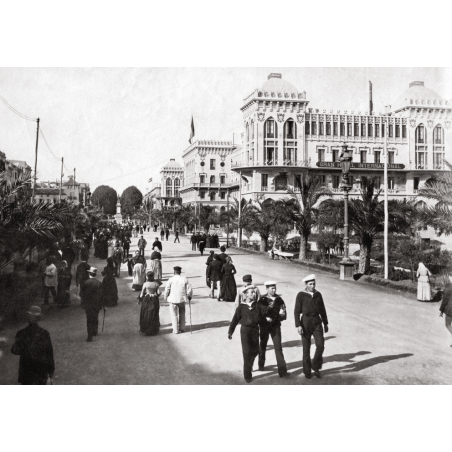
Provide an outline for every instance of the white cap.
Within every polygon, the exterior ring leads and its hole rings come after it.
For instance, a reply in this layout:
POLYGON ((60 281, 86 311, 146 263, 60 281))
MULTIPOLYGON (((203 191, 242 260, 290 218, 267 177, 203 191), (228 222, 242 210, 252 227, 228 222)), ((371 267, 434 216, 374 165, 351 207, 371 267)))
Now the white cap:
POLYGON ((263 284, 268 287, 269 286, 276 286, 277 283, 274 281, 267 281, 263 284))
POLYGON ((316 279, 315 275, 313 274, 311 274, 307 276, 303 279, 302 278, 302 282, 306 282, 305 283, 316 279))

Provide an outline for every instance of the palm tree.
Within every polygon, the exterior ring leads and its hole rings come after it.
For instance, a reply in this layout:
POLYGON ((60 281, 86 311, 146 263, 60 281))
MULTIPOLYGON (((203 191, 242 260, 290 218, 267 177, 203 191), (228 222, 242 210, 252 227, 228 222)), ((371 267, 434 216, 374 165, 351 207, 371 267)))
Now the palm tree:
POLYGON ((295 226, 301 237, 300 244, 300 251, 299 260, 307 260, 308 239, 312 231, 312 227, 317 223, 318 209, 314 207, 322 197, 331 197, 332 194, 330 189, 323 185, 319 177, 306 173, 302 173, 297 179, 299 190, 288 190, 290 197, 285 199, 285 203, 292 214, 292 220, 295 224, 295 226))
MULTIPOLYGON (((425 186, 418 191, 418 197, 430 199, 438 203, 433 207, 424 206, 418 209, 417 219, 424 227, 429 226, 434 228, 438 235, 447 235, 452 234, 452 174, 449 172, 438 174, 432 182, 428 182, 425 186)), ((445 163, 450 170, 452 170, 452 165, 446 161, 445 163)))
MULTIPOLYGON (((357 237, 360 248, 358 273, 368 274, 370 269, 370 261, 372 245, 376 236, 384 231, 384 202, 379 200, 378 198, 382 190, 376 188, 378 179, 374 177, 362 177, 361 198, 349 199, 348 214, 349 230, 357 237)), ((405 233, 409 228, 411 224, 411 219, 410 214, 412 210, 412 204, 394 200, 390 200, 388 204, 388 213, 389 233, 405 233)), ((344 219, 344 205, 343 201, 339 199, 333 200, 329 199, 322 203, 322 223, 328 226, 338 218, 344 219)))

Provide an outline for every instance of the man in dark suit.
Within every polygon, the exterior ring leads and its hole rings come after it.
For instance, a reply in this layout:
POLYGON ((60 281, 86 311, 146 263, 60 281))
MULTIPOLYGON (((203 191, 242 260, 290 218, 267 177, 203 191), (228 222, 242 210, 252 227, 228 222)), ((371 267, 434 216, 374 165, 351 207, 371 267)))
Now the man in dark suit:
POLYGON ((190 241, 192 244, 192 250, 196 251, 197 245, 197 237, 195 233, 193 233, 191 237, 190 241))
POLYGON ((158 248, 161 253, 162 249, 162 244, 160 240, 156 236, 155 240, 152 245, 152 249, 154 252, 155 247, 159 247, 158 248))
POLYGON ((226 250, 225 246, 221 246, 220 251, 222 252, 219 255, 220 260, 222 264, 225 264, 228 256, 225 252, 226 250))
POLYGON ((88 271, 90 270, 90 266, 87 262, 88 258, 88 256, 86 253, 82 253, 81 257, 82 261, 77 267, 76 272, 76 278, 75 280, 77 288, 87 280, 89 279, 88 271))
POLYGON ((213 260, 209 265, 207 272, 207 278, 210 282, 211 292, 210 297, 215 299, 215 290, 218 282, 218 301, 221 301, 219 296, 221 292, 220 287, 220 283, 222 279, 222 274, 221 270, 222 268, 222 264, 220 259, 218 255, 214 255, 213 260))
POLYGON ((102 285, 100 281, 95 278, 97 274, 97 268, 91 267, 88 273, 90 278, 82 284, 80 293, 81 297, 81 306, 85 309, 87 321, 87 328, 88 336, 87 341, 91 342, 94 336, 98 335, 98 318, 99 312, 102 308, 102 285))

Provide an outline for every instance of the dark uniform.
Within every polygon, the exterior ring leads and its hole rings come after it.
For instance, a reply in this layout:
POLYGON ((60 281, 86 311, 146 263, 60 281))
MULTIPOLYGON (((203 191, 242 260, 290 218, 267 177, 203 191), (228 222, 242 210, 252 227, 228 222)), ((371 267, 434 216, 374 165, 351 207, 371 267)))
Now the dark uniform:
POLYGON ((272 312, 270 315, 266 316, 272 319, 269 322, 266 317, 261 320, 259 324, 260 333, 259 356, 259 368, 263 368, 265 366, 266 354, 266 349, 269 337, 271 335, 274 346, 278 369, 278 373, 282 378, 287 372, 287 368, 282 349, 281 322, 282 320, 286 320, 287 317, 285 304, 282 298, 278 296, 274 299, 267 296, 263 296, 259 300, 258 304, 265 306, 274 307, 276 312, 272 312), (282 308, 284 310, 284 314, 278 314, 282 308))
POLYGON ((34 323, 21 330, 16 334, 15 341, 10 351, 16 355, 20 355, 18 383, 25 385, 45 385, 47 381, 48 377, 53 377, 55 368, 53 354, 53 349, 50 337, 48 331, 42 328, 36 323, 34 323))
POLYGON ((244 362, 243 367, 244 379, 251 382, 252 376, 252 370, 255 358, 259 353, 259 324, 265 316, 272 311, 272 307, 267 307, 261 304, 253 303, 251 310, 248 304, 240 304, 237 308, 229 328, 228 334, 232 336, 238 323, 242 324, 240 329, 242 348, 243 358, 244 362))
POLYGON ((82 284, 80 293, 81 297, 81 306, 85 309, 87 321, 88 340, 92 340, 92 337, 97 335, 98 331, 98 316, 102 306, 102 285, 100 281, 94 278, 90 278, 82 284))
POLYGON ((322 368, 324 347, 324 337, 322 323, 328 326, 328 320, 324 303, 321 293, 315 290, 312 294, 307 292, 300 292, 297 294, 294 312, 296 327, 302 326, 303 363, 303 374, 310 376, 312 369, 319 370, 322 368), (311 344, 311 336, 314 336, 316 348, 315 354, 311 364, 310 352, 311 344))
POLYGON ((192 234, 190 241, 192 244, 192 250, 196 251, 197 247, 197 236, 194 234, 192 234))

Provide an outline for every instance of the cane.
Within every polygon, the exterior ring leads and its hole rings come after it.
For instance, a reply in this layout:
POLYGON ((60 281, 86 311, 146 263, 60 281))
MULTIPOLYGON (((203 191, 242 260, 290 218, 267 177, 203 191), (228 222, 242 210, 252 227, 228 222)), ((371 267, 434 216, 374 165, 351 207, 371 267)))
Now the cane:
POLYGON ((104 312, 103 319, 102 328, 102 332, 104 331, 105 317, 107 309, 106 307, 103 307, 104 312))
POLYGON ((192 335, 192 326, 191 311, 191 300, 189 297, 189 309, 190 325, 190 332, 192 335))

